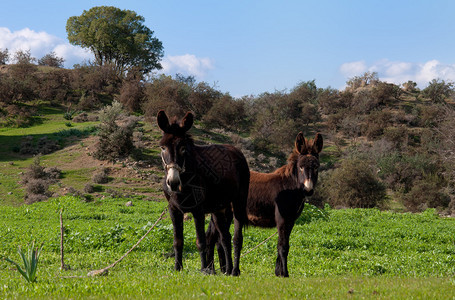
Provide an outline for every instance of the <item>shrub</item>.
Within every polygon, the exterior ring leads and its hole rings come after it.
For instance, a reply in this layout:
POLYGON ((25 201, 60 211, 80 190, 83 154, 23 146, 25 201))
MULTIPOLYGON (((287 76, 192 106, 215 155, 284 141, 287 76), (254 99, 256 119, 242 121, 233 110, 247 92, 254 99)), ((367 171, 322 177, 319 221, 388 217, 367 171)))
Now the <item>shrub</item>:
POLYGON ((419 112, 420 121, 420 125, 424 127, 433 127, 435 126, 442 121, 445 115, 445 110, 443 106, 434 104, 432 105, 419 105, 417 108, 419 112))
POLYGON ((87 193, 93 193, 95 190, 95 188, 92 184, 88 183, 84 186, 84 192, 87 193))
POLYGON ((21 183, 25 185, 26 194, 25 197, 25 202, 29 204, 36 202, 43 201, 52 196, 48 189, 50 185, 58 181, 61 175, 60 169, 53 167, 46 168, 40 165, 40 156, 36 156, 32 164, 29 166, 28 171, 23 174, 21 183))
POLYGON ((59 168, 55 167, 48 167, 43 170, 46 175, 47 179, 53 182, 57 182, 61 177, 62 176, 62 172, 59 168))
POLYGON ((394 84, 383 82, 378 82, 378 83, 372 90, 372 97, 376 99, 377 100, 379 104, 383 105, 387 104, 390 100, 395 100, 399 99, 400 95, 401 95, 402 91, 399 86, 398 86, 394 84))
POLYGON ((353 76, 355 77, 349 79, 346 83, 347 85, 346 89, 351 91, 355 91, 356 89, 368 86, 373 86, 373 87, 377 85, 379 81, 377 72, 365 72, 363 75, 359 76, 353 76))
POLYGON ((201 119, 210 111, 212 107, 217 101, 221 101, 221 98, 224 98, 222 93, 204 82, 202 82, 197 84, 194 88, 192 92, 189 96, 188 100, 191 106, 192 111, 194 111, 197 117, 201 119))
POLYGON ((450 196, 443 192, 440 183, 429 178, 424 178, 426 179, 416 181, 409 192, 402 195, 402 199, 403 203, 408 210, 412 212, 420 212, 425 210, 429 208, 447 208, 450 202, 450 196))
POLYGON ((418 91, 417 87, 417 83, 413 81, 410 80, 405 83, 402 84, 403 88, 404 91, 407 92, 412 93, 418 91))
POLYGON ((7 48, 3 50, 0 50, 0 65, 4 65, 8 62, 9 58, 9 52, 7 48))
POLYGON ((49 185, 47 181, 43 179, 32 179, 28 181, 26 187, 26 192, 29 194, 35 194, 42 195, 46 195, 49 185))
POLYGON ((14 59, 17 65, 18 64, 31 64, 35 62, 36 60, 37 59, 31 56, 31 51, 29 50, 17 50, 14 55, 14 59))
POLYGON ((390 142, 393 146, 393 150, 400 150, 405 147, 408 143, 408 131, 407 127, 401 126, 399 127, 387 127, 384 131, 384 133, 383 137, 385 140, 390 142))
POLYGON ((333 114, 338 112, 339 110, 344 109, 350 106, 352 101, 353 95, 351 92, 343 91, 345 92, 339 92, 338 90, 329 88, 325 89, 319 93, 317 100, 319 107, 324 114, 333 114))
MULTIPOLYGON (((359 138, 361 131, 361 118, 359 115, 355 114, 348 114, 348 115, 343 118, 343 119, 339 120, 340 131, 347 136, 355 141, 358 136, 359 138)), ((333 122, 333 118, 331 118, 330 122, 333 122)))
POLYGON ((238 100, 234 100, 230 95, 224 95, 223 97, 216 101, 208 112, 204 117, 203 121, 205 125, 209 128, 222 128, 230 130, 240 130, 245 123, 246 115, 244 102, 238 100))
POLYGON ((443 170, 437 157, 426 154, 419 154, 409 155, 396 152, 392 152, 378 159, 377 165, 379 169, 379 175, 387 185, 390 188, 396 191, 400 191, 406 193, 411 189, 415 181, 423 180, 426 174, 437 174, 443 170))
POLYGON ((117 99, 131 112, 139 111, 144 100, 145 95, 144 90, 144 85, 141 80, 141 78, 138 73, 136 75, 128 73, 128 77, 124 81, 120 90, 120 94, 117 99))
POLYGON ((114 101, 111 106, 107 106, 100 114, 100 119, 101 123, 99 127, 99 133, 98 131, 99 140, 96 146, 94 157, 101 160, 109 160, 113 161, 118 158, 126 156, 130 154, 134 148, 133 139, 133 133, 138 121, 138 119, 134 117, 130 117, 121 119, 122 108, 122 104, 116 101, 114 101))
POLYGON ((367 136, 370 140, 374 140, 378 138, 383 135, 385 129, 390 123, 391 117, 392 119, 392 114, 387 110, 383 110, 379 111, 374 111, 369 114, 365 119, 365 123, 363 125, 363 131, 362 129, 363 134, 367 136))
POLYGON ((41 166, 40 163, 40 156, 36 156, 33 161, 33 162, 30 166, 29 164, 28 170, 23 176, 23 181, 26 182, 32 179, 39 179, 44 178, 46 174, 44 171, 45 167, 41 166))
POLYGON ((104 184, 108 182, 109 178, 108 179, 109 168, 103 168, 103 169, 93 174, 92 179, 93 182, 99 184, 104 184))
POLYGON ((454 83, 450 82, 447 82, 447 84, 444 80, 438 79, 433 79, 426 88, 422 91, 422 95, 427 98, 428 98, 433 102, 437 103, 442 102, 444 102, 446 98, 450 97, 453 94, 454 90, 454 83))
POLYGON ((286 93, 278 91, 274 93, 265 93, 261 95, 254 101, 249 115, 254 116, 252 135, 256 145, 266 150, 273 151, 277 149, 288 149, 294 143, 295 135, 300 131, 306 130, 303 126, 306 122, 302 119, 301 103, 299 99, 292 97, 286 93))
POLYGON ((40 98, 51 101, 53 103, 61 104, 62 102, 66 101, 71 91, 71 84, 70 80, 71 76, 71 71, 62 69, 54 69, 50 71, 39 75, 39 84, 37 88, 37 93, 40 98))
POLYGON ((55 67, 58 68, 62 68, 65 60, 62 58, 57 56, 55 52, 50 52, 38 60, 38 65, 55 67))
POLYGON ((329 204, 333 207, 370 208, 380 206, 383 202, 386 195, 386 191, 384 186, 375 175, 372 169, 365 160, 356 158, 352 159, 345 159, 339 168, 335 169, 328 177, 324 188, 326 191, 329 204))
MULTIPOLYGON (((173 79, 169 76, 162 75, 156 78, 153 78, 151 82, 147 84, 145 89, 146 101, 143 106, 143 110, 145 114, 146 119, 154 123, 156 119, 156 116, 159 110, 165 110, 168 115, 182 117, 186 112, 191 110, 191 106, 188 99, 192 91, 192 89, 187 83, 173 79)), ((195 117, 199 119, 199 116, 195 117)))
POLYGON ((369 113, 375 109, 379 108, 381 105, 380 101, 375 97, 373 95, 372 89, 368 87, 358 88, 353 94, 354 95, 352 100, 350 109, 354 111, 355 113, 360 114, 365 114, 369 113))
POLYGON ((72 118, 72 121, 76 123, 79 123, 88 122, 88 114, 84 112, 81 113, 72 118))

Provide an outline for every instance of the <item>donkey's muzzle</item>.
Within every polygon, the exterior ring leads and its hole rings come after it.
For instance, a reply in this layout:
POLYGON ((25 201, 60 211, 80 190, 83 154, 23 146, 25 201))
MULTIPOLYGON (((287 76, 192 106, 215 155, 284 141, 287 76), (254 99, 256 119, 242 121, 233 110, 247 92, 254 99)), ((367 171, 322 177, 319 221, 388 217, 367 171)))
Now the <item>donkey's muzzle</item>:
POLYGON ((314 186, 313 181, 309 179, 305 179, 304 184, 304 189, 306 192, 310 192, 313 191, 314 186))
POLYGON ((171 191, 173 192, 177 192, 181 191, 181 182, 179 174, 179 171, 174 168, 170 168, 168 171, 166 180, 166 184, 171 191))
POLYGON ((175 182, 176 181, 171 181, 167 180, 167 185, 172 192, 179 192, 181 190, 180 183, 179 181, 175 182))

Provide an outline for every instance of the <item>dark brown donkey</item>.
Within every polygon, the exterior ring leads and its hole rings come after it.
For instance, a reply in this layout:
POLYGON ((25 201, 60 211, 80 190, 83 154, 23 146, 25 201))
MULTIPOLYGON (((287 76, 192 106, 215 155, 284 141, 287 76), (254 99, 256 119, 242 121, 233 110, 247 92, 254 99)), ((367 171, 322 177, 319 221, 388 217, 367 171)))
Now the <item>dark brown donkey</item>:
MULTIPOLYGON (((279 276, 288 277, 287 259, 289 250, 289 238, 295 222, 303 210, 305 196, 312 196, 318 178, 319 156, 323 146, 322 136, 318 133, 313 140, 306 140, 301 132, 297 135, 293 152, 289 157, 287 164, 270 173, 250 172, 250 181, 247 208, 248 219, 250 225, 267 228, 277 227, 279 236, 278 241, 278 255, 276 261, 275 274, 279 276)), ((207 239, 209 244, 208 261, 213 273, 213 253, 216 242, 217 246, 221 268, 223 271, 225 263, 223 250, 218 243, 218 235, 211 222, 207 231, 207 239)))
POLYGON ((211 213, 214 230, 220 237, 222 247, 225 252, 224 257, 226 261, 226 274, 240 275, 239 264, 240 254, 243 242, 242 227, 247 224, 246 205, 249 183, 249 169, 245 158, 239 150, 229 145, 217 145, 201 146, 195 145, 193 140, 187 132, 193 124, 193 116, 189 111, 179 123, 175 119, 171 124, 164 111, 159 111, 157 118, 158 125, 164 131, 160 142, 162 162, 165 169, 164 193, 168 201, 169 212, 173 223, 174 235, 175 269, 182 270, 183 230, 183 219, 184 213, 191 212, 196 226, 197 245, 201 260, 201 271, 206 272, 211 270, 207 268, 207 248, 205 232, 205 214, 211 213), (234 267, 232 263, 231 248, 231 236, 229 229, 232 218, 232 209, 234 216, 234 267), (230 216, 228 221, 226 211, 230 216))

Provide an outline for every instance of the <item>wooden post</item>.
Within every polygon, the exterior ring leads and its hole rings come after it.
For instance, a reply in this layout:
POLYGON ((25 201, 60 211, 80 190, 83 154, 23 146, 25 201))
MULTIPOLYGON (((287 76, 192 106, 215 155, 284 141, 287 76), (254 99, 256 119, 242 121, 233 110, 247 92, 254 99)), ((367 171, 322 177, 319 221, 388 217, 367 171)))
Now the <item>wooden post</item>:
POLYGON ((61 255, 61 270, 66 270, 66 268, 64 262, 64 244, 63 246, 64 238, 64 230, 62 214, 63 212, 63 208, 61 208, 60 213, 60 229, 61 237, 60 241, 61 255))

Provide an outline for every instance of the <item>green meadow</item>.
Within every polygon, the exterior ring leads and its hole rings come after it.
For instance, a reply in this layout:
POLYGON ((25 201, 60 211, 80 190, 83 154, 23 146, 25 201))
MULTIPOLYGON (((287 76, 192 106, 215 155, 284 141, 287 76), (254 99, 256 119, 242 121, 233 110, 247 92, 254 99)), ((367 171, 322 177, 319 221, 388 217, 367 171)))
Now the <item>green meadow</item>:
MULTIPOLYGON (((185 223, 184 271, 175 273, 172 245, 172 226, 168 213, 135 250, 109 272, 107 276, 87 277, 88 271, 101 269, 113 263, 137 242, 157 219, 166 206, 164 201, 133 200, 133 207, 125 206, 126 199, 104 197, 89 203, 75 197, 68 196, 18 207, 2 206, 0 213, 0 255, 19 261, 16 247, 26 248, 31 241, 45 242, 38 267, 37 282, 33 284, 27 283, 10 263, 0 261, 0 298, 71 298, 75 299, 96 298, 248 298, 252 297, 271 298, 319 299, 323 298, 446 299, 455 296, 455 219, 438 217, 432 209, 419 214, 384 212, 374 209, 333 210, 328 207, 322 210, 310 205, 306 206, 292 233, 289 260, 290 278, 277 278, 274 274, 277 236, 273 237, 266 243, 241 258, 241 274, 238 278, 222 275, 206 275, 201 273, 193 221, 189 218, 185 223), (59 212, 63 208, 64 228, 64 259, 70 270, 60 271, 60 233, 59 212)), ((274 233, 273 229, 265 230, 251 227, 245 230, 244 254, 274 233)))

